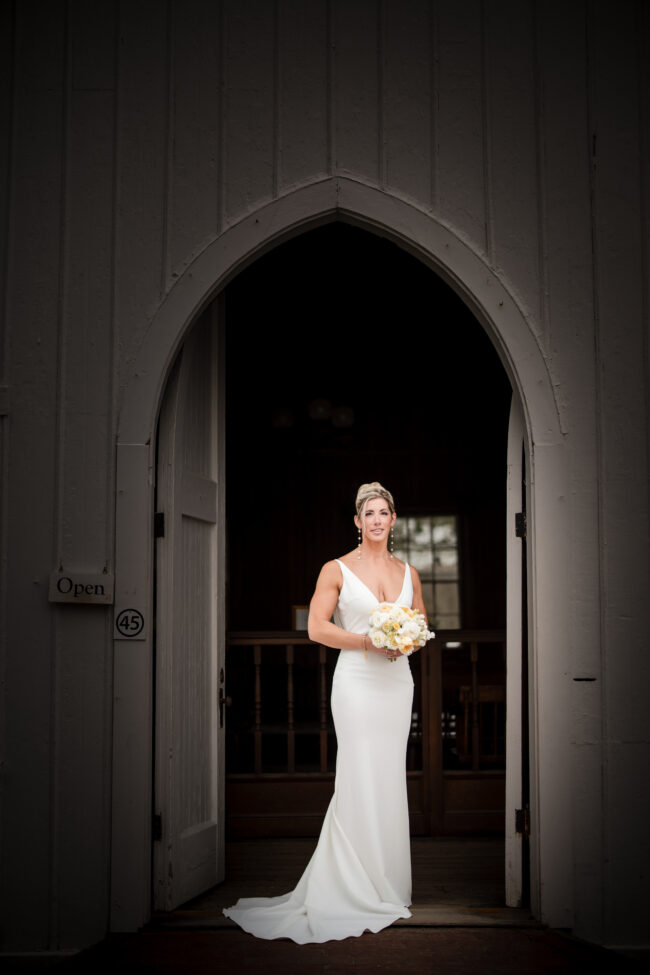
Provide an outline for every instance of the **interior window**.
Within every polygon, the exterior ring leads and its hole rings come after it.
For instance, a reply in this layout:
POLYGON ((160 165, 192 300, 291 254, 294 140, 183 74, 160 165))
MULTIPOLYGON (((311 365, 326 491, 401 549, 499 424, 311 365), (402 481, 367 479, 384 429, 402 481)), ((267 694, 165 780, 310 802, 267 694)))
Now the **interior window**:
POLYGON ((440 629, 457 629, 461 627, 460 584, 460 569, 458 545, 458 519, 456 515, 416 515, 397 518, 394 529, 394 555, 405 560, 419 572, 430 626, 440 629))

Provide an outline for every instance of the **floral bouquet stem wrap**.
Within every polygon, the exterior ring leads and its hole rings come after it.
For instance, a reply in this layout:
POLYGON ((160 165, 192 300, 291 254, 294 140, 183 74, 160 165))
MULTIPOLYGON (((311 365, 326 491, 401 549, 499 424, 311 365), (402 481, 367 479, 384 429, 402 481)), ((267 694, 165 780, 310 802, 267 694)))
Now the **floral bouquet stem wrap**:
POLYGON ((398 650, 404 655, 408 655, 434 637, 434 632, 428 630, 426 620, 423 614, 414 609, 394 603, 382 603, 370 614, 368 635, 374 647, 398 650))

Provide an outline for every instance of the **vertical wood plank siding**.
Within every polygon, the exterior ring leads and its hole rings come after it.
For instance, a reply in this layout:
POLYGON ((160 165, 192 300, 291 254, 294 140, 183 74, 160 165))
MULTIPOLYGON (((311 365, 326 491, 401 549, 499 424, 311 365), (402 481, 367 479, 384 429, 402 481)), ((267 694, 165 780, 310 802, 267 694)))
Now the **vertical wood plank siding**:
POLYGON ((571 567, 571 658, 554 677, 564 692, 574 673, 596 674, 597 681, 569 688, 574 710, 572 752, 576 816, 573 881, 577 902, 590 903, 581 931, 626 942, 644 921, 633 881, 638 851, 627 843, 626 809, 639 801, 630 784, 648 756, 645 696, 650 676, 645 644, 650 568, 647 551, 650 377, 648 330, 648 5, 640 0, 490 2, 483 0, 140 0, 134 1, 22 0, 0 11, 0 56, 10 70, 0 89, 0 257, 5 290, 0 370, 10 414, 3 422, 3 560, 9 559, 0 646, 7 696, 3 733, 11 786, 4 801, 1 873, 11 890, 4 925, 13 948, 79 947, 102 938, 108 913, 108 883, 112 676, 111 611, 54 609, 47 602, 47 578, 58 562, 95 572, 113 560, 115 435, 121 398, 156 310, 189 265, 225 229, 295 188, 337 173, 411 201, 483 255, 518 301, 547 365, 570 455, 571 534, 565 555, 571 567), (607 743, 600 814, 601 734, 607 743), (605 889, 602 911, 590 894, 605 889))
POLYGON ((384 174, 384 183, 403 196, 415 199, 426 206, 430 194, 432 141, 431 137, 432 95, 430 86, 431 68, 431 6, 426 0, 387 0, 384 5, 382 32, 384 40, 383 47, 382 86, 384 174))
POLYGON ((128 364, 136 354, 150 318, 160 299, 162 283, 166 278, 165 255, 167 211, 168 55, 167 4, 158 0, 119 4, 118 71, 118 115, 117 152, 119 202, 117 217, 116 318, 121 354, 119 364, 121 381, 128 375, 128 364))
POLYGON ((381 53, 379 47, 379 26, 381 5, 373 0, 355 0, 355 4, 342 0, 332 0, 333 10, 334 89, 332 106, 336 151, 334 161, 335 170, 341 173, 352 174, 375 182, 380 180, 380 164, 379 151, 381 139, 379 72, 381 53))
MULTIPOLYGON (((539 337, 544 348, 555 350, 553 369, 563 425, 570 430, 573 454, 570 503, 575 551, 581 551, 581 563, 594 569, 572 576, 573 611, 570 624, 574 674, 587 675, 600 672, 600 622, 598 481, 593 470, 597 451, 595 418, 597 414, 594 342, 595 300, 591 253, 592 223, 590 186, 591 140, 587 99, 587 59, 584 4, 567 5, 557 0, 536 11, 540 197, 540 268, 542 320, 539 337)), ((598 769, 601 762, 600 729, 596 730, 599 688, 597 683, 572 683, 573 734, 572 778, 576 792, 600 807, 602 797, 591 790, 600 777, 598 769)), ((581 815, 582 825, 574 830, 575 859, 583 865, 576 879, 576 893, 583 901, 583 922, 595 931, 602 921, 588 907, 587 889, 602 890, 602 863, 588 852, 600 844, 593 831, 602 828, 597 816, 581 815)))
MULTIPOLYGON (((607 743, 605 755, 604 807, 607 842, 617 848, 617 857, 609 857, 604 868, 608 936, 630 938, 643 919, 644 905, 621 898, 619 892, 639 869, 639 850, 629 827, 629 812, 620 800, 635 779, 636 770, 647 758, 647 688, 650 681, 650 658, 638 651, 645 640, 638 629, 647 600, 650 559, 647 484, 635 473, 648 470, 647 440, 641 433, 647 429, 648 391, 647 359, 648 325, 642 281, 648 269, 642 266, 644 218, 640 205, 648 179, 639 139, 641 56, 636 37, 640 24, 636 5, 626 4, 620 10, 600 4, 589 24, 589 89, 592 130, 592 172, 596 302, 596 360, 600 485, 601 577, 606 586, 602 606, 602 622, 604 718, 607 743)), ((644 790, 645 815, 650 814, 650 795, 644 790)))
POLYGON ((534 10, 529 5, 511 1, 497 4, 486 3, 484 7, 484 30, 486 142, 485 151, 489 159, 487 195, 488 219, 488 249, 493 265, 501 270, 509 281, 517 282, 517 295, 537 331, 540 317, 538 201, 538 157, 536 131, 534 10))
MULTIPOLYGON (((115 110, 115 59, 116 9, 111 0, 103 0, 90 8, 80 1, 68 7, 68 56, 64 134, 66 158, 62 231, 64 257, 62 261, 58 411, 59 453, 56 563, 70 570, 83 566, 112 569, 113 547, 107 528, 113 510, 112 479, 106 476, 113 460, 114 426, 112 395, 113 379, 113 245, 115 110)), ((108 871, 108 851, 92 841, 98 827, 102 833, 110 829, 110 776, 111 690, 110 615, 105 612, 95 613, 89 608, 73 614, 64 610, 56 612, 56 683, 53 719, 56 741, 53 849, 57 851, 57 864, 53 874, 53 900, 58 905, 56 922, 63 944, 79 943, 89 930, 99 939, 104 931, 93 897, 78 895, 95 889, 97 877, 108 871), (79 859, 74 852, 78 846, 88 852, 79 859)))
POLYGON ((28 2, 15 6, 16 21, 12 181, 8 233, 6 380, 11 387, 11 409, 8 451, 9 482, 6 488, 9 513, 6 542, 10 568, 5 596, 8 615, 4 675, 6 681, 4 759, 11 768, 11 802, 3 806, 0 876, 11 877, 12 900, 3 908, 4 922, 15 944, 46 949, 56 917, 51 916, 51 889, 58 856, 52 801, 56 778, 53 720, 56 676, 54 619, 47 602, 47 579, 51 564, 56 520, 57 450, 57 364, 59 356, 60 280, 62 253, 66 55, 64 4, 28 2))
POLYGON ((0 337, 0 383, 6 383, 6 344, 8 336, 6 316, 7 311, 8 255, 8 235, 11 207, 11 195, 13 139, 13 108, 14 38, 15 20, 12 6, 4 3, 0 8, 0 62, 3 66, 3 70, 0 74, 0 129, 5 136, 0 142, 0 294, 2 298, 0 304, 0 320, 2 331, 0 337))
MULTIPOLYGON (((0 686, 8 688, 8 647, 9 643, 8 598, 10 497, 9 468, 10 463, 8 365, 7 358, 9 342, 8 320, 9 316, 8 284, 10 275, 9 254, 9 236, 12 217, 12 195, 14 144, 14 87, 13 80, 15 55, 14 42, 15 20, 14 9, 5 3, 0 9, 0 59, 5 69, 0 75, 0 127, 6 138, 0 140, 0 292, 1 296, 0 311, 0 686)), ((13 717, 3 706, 0 710, 0 748, 4 754, 13 717)), ((7 858, 0 853, 0 870, 4 872, 9 866, 7 858)), ((2 814, 15 819, 18 809, 12 813, 8 810, 2 814)), ((40 926, 45 918, 40 913, 37 922, 40 926)), ((42 933, 38 931, 35 938, 42 941, 42 933)))
POLYGON ((219 227, 220 103, 222 43, 218 4, 207 4, 200 0, 173 0, 173 26, 171 35, 173 74, 173 85, 170 108, 172 115, 169 217, 169 264, 173 277, 213 238, 219 227))
POLYGON ((274 190, 275 142, 276 134, 274 130, 275 108, 275 4, 264 0, 253 0, 244 4, 234 0, 223 0, 225 17, 224 110, 223 136, 224 140, 224 190, 225 224, 229 223, 272 198, 274 190))
POLYGON ((480 0, 469 0, 461 5, 451 0, 441 0, 436 5, 437 15, 438 89, 436 93, 437 121, 436 160, 438 214, 461 234, 469 238, 480 252, 487 250, 487 203, 486 199, 482 69, 482 21, 480 0))
POLYGON ((307 5, 301 0, 280 0, 278 10, 277 41, 277 74, 279 89, 278 136, 278 188, 280 193, 301 184, 326 175, 328 170, 328 77, 330 50, 328 39, 328 3, 324 0, 314 0, 307 5))

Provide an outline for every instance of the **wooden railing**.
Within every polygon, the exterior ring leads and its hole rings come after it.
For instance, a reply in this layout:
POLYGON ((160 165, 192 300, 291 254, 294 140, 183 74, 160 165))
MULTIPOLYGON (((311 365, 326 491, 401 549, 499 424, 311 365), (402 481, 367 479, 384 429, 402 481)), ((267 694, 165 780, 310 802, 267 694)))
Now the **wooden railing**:
POLYGON ((285 647, 287 708, 286 719, 287 751, 287 773, 294 773, 296 768, 296 738, 294 668, 296 647, 318 646, 319 689, 318 702, 320 772, 327 772, 328 764, 328 704, 326 670, 327 660, 327 648, 312 641, 301 631, 267 633, 257 632, 238 632, 229 634, 227 642, 228 648, 252 647, 254 672, 254 719, 253 730, 254 752, 254 774, 262 774, 262 738, 263 734, 261 673, 263 652, 265 648, 280 646, 285 647))
MULTIPOLYGON (((460 758, 469 762, 473 771, 478 771, 481 765, 488 761, 505 759, 505 753, 499 754, 496 747, 496 733, 493 734, 493 747, 491 753, 485 754, 481 748, 482 736, 482 711, 485 705, 505 705, 505 664, 503 669, 504 681, 500 684, 479 684, 478 670, 480 645, 496 644, 503 650, 505 646, 505 632, 501 630, 458 630, 438 630, 432 645, 440 649, 441 671, 445 665, 443 651, 447 654, 453 653, 452 644, 460 644, 469 648, 469 660, 470 666, 469 683, 462 682, 458 689, 458 702, 462 708, 460 727, 456 728, 460 758)), ((505 726, 505 707, 502 711, 505 726)))
MULTIPOLYGON (((325 774, 329 769, 328 739, 333 733, 329 718, 328 673, 336 659, 336 651, 330 651, 328 666, 328 648, 311 641, 303 630, 282 632, 231 632, 226 642, 230 653, 247 648, 252 649, 253 694, 252 708, 247 709, 252 719, 245 732, 253 738, 252 772, 255 776, 264 774, 263 741, 265 734, 286 735, 286 774, 296 773, 296 736, 303 731, 296 723, 296 684, 295 679, 296 651, 306 647, 314 647, 317 651, 317 694, 310 705, 314 720, 310 724, 310 733, 319 735, 318 771, 325 774), (272 648, 284 648, 285 677, 278 679, 286 686, 277 689, 286 694, 286 709, 282 719, 271 726, 265 722, 263 712, 262 671, 265 652, 272 648)), ((493 747, 492 754, 482 754, 481 743, 482 708, 497 701, 503 714, 504 684, 480 683, 478 667, 481 644, 505 644, 505 633, 500 630, 463 630, 439 630, 425 653, 412 660, 417 694, 419 684, 421 699, 414 707, 420 712, 419 733, 428 743, 420 761, 426 766, 429 760, 442 767, 442 738, 440 690, 446 661, 455 650, 446 648, 450 643, 463 645, 465 657, 469 648, 469 671, 459 683, 457 702, 460 708, 456 730, 461 761, 476 772, 484 764, 501 757, 493 747), (425 689, 419 666, 425 666, 429 691, 425 689)))

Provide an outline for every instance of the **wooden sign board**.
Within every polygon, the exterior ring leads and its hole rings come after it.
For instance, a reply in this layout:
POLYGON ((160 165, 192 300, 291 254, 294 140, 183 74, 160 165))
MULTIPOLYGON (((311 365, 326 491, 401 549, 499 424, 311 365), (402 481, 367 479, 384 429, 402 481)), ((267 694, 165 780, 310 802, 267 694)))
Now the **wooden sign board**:
POLYGON ((114 576, 103 573, 83 573, 72 571, 56 571, 51 574, 49 590, 49 601, 55 603, 65 603, 75 605, 112 605, 114 598, 114 576))

